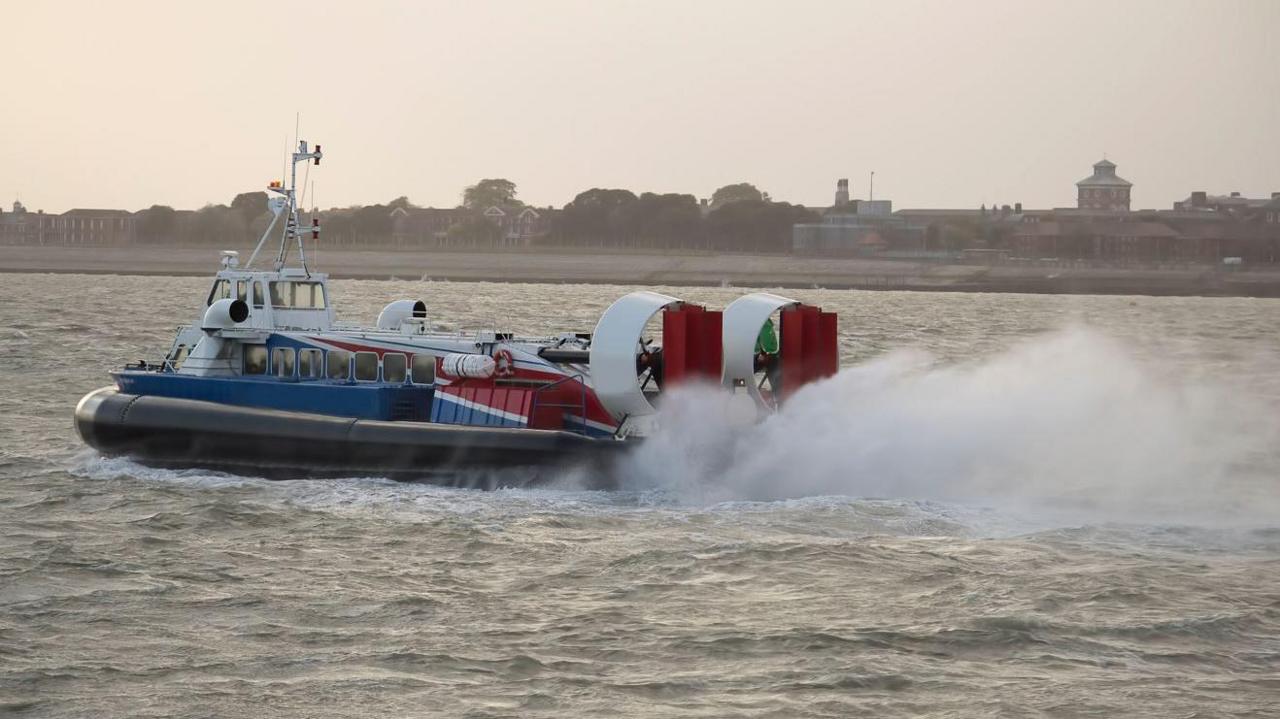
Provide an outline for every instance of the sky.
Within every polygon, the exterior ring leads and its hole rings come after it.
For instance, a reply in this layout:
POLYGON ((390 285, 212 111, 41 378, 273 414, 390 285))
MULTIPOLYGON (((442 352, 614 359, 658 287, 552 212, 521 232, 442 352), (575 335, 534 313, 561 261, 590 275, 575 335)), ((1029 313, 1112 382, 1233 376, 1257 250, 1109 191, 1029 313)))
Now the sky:
POLYGON ((867 197, 869 173, 875 172, 875 196, 902 208, 962 208, 1019 202, 1032 209, 1075 205, 1075 186, 1105 154, 1134 185, 1134 208, 1166 208, 1194 190, 1264 196, 1280 189, 1280 0, 1157 1, 769 2, 570 0, 438 2, 28 2, 8 1, 0 12, 6 31, 0 54, 6 73, 0 115, 0 200, 56 213, 77 207, 140 209, 158 203, 191 210, 277 180, 299 116, 302 138, 323 145, 326 159, 309 173, 322 207, 385 202, 402 195, 423 206, 455 206, 466 186, 488 176, 509 178, 529 204, 561 206, 589 187, 688 193, 704 199, 721 185, 750 181, 776 199, 809 205, 830 205, 837 178, 849 177, 854 197, 867 197))

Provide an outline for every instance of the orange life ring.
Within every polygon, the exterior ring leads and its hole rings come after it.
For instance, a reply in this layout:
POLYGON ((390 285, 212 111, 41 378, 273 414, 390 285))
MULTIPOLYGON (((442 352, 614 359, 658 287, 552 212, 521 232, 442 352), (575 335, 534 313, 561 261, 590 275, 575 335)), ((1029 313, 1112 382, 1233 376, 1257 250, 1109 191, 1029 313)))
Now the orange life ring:
POLYGON ((500 377, 509 377, 515 374, 516 368, 514 358, 511 352, 506 349, 499 349, 493 355, 496 367, 495 374, 500 377))

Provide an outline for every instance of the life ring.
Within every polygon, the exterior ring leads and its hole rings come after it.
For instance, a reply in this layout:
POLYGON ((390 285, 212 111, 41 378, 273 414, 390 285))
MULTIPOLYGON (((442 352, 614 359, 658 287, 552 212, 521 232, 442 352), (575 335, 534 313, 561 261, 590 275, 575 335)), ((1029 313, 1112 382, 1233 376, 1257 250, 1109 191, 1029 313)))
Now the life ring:
POLYGON ((495 374, 500 377, 509 377, 515 374, 516 368, 514 358, 511 352, 506 349, 498 349, 493 356, 496 365, 495 374))

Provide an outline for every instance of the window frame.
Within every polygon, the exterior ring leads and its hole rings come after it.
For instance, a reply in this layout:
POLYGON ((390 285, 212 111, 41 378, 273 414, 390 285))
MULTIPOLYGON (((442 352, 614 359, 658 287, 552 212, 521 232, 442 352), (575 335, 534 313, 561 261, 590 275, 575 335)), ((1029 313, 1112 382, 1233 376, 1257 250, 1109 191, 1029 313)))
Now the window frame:
POLYGON ((244 344, 242 347, 242 374, 248 376, 266 376, 269 372, 269 366, 270 352, 265 344, 244 344), (257 355, 258 350, 262 352, 260 371, 250 371, 250 353, 257 355))
POLYGON ((408 382, 410 372, 408 355, 400 352, 384 352, 381 358, 382 376, 382 381, 389 383, 400 384, 404 384, 408 382), (399 379, 389 379, 387 375, 387 358, 398 357, 403 364, 400 371, 401 375, 399 379))
POLYGON ((413 353, 410 361, 409 372, 409 379, 412 384, 421 385, 431 385, 435 384, 435 374, 437 359, 435 355, 423 353, 413 353), (419 357, 430 367, 429 373, 429 377, 423 378, 419 378, 415 368, 418 366, 419 357))
POLYGON ((358 382, 378 382, 380 379, 380 359, 377 352, 362 351, 352 352, 352 371, 351 375, 354 380, 358 382), (359 361, 361 356, 373 356, 373 377, 369 378, 362 378, 360 374, 359 361))
POLYGON ((292 301, 293 297, 292 282, 285 280, 273 280, 268 283, 268 298, 273 309, 293 309, 292 301), (284 292, 287 288, 287 298, 284 292), (276 301, 279 296, 280 302, 276 301))
POLYGON ((297 355, 296 350, 292 347, 274 347, 271 351, 271 361, 270 374, 275 377, 282 379, 290 379, 297 376, 297 355), (285 357, 289 358, 283 363, 289 366, 289 372, 286 374, 281 374, 277 365, 277 358, 282 358, 285 357))
POLYGON ((296 363, 297 377, 302 380, 309 380, 324 379, 326 375, 325 359, 323 351, 317 348, 304 348, 297 351, 296 363), (303 360, 304 356, 308 358, 310 370, 307 374, 303 375, 303 360))
POLYGON ((352 377, 352 358, 354 353, 342 349, 334 350, 330 349, 325 352, 325 378, 337 381, 350 381, 352 377), (332 369, 332 361, 335 354, 344 356, 346 371, 342 376, 334 376, 332 369))
POLYGON ((217 300, 230 298, 231 294, 231 287, 230 280, 226 279, 216 279, 213 284, 207 299, 206 306, 210 306, 217 300), (222 288, 221 294, 218 293, 220 288, 222 288))

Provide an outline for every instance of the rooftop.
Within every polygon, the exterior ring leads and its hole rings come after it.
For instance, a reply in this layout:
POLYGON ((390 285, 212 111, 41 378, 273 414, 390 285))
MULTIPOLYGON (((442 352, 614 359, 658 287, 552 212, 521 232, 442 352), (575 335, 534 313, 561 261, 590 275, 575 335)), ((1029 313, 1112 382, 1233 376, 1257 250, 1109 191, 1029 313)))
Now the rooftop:
POLYGON ((1091 176, 1076 183, 1079 187, 1131 187, 1132 183, 1119 177, 1115 174, 1116 164, 1104 159, 1093 165, 1094 172, 1091 176))

